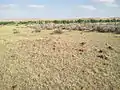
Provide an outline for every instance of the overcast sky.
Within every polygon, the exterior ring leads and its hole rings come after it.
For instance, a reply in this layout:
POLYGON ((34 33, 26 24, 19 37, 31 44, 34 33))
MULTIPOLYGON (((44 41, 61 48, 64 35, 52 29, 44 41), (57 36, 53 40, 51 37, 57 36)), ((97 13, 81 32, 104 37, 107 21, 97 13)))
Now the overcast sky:
POLYGON ((120 17, 120 0, 0 0, 0 19, 4 19, 27 18, 48 18, 46 19, 53 18, 65 18, 86 17, 106 17, 111 16, 120 17))

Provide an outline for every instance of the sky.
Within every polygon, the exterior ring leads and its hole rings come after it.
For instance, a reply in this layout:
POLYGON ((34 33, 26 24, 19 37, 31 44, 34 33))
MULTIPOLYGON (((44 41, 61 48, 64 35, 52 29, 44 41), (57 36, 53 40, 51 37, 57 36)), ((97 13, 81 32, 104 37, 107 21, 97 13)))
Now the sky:
POLYGON ((0 19, 11 19, 28 18, 37 18, 48 19, 65 18, 78 18, 95 17, 120 17, 120 0, 0 0, 0 19))

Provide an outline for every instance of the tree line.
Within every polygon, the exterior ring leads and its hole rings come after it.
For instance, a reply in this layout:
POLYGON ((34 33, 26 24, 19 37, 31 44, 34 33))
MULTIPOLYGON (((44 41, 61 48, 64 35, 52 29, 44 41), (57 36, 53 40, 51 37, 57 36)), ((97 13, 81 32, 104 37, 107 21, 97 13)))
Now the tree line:
POLYGON ((20 22, 12 21, 0 21, 0 25, 10 25, 17 24, 15 25, 24 24, 36 24, 34 23, 41 24, 53 23, 58 24, 64 24, 77 23, 105 23, 116 22, 120 22, 120 19, 112 18, 114 19, 85 19, 87 20, 83 19, 71 20, 52 20, 54 21, 50 20, 47 20, 43 21, 45 20, 31 21, 18 21, 20 22))

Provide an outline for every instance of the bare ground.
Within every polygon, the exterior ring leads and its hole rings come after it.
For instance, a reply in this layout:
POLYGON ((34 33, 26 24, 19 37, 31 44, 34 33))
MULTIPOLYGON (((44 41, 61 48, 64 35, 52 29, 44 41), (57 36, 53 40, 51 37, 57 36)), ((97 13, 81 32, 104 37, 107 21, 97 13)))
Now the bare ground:
POLYGON ((39 33, 32 33, 28 31, 30 30, 25 29, 21 29, 20 33, 16 34, 12 34, 12 29, 15 27, 8 26, 10 27, 4 27, 0 28, 0 83, 0 90, 120 90, 120 39, 119 35, 107 33, 86 32, 74 31, 69 32, 65 31, 63 34, 59 35, 58 34, 54 35, 50 35, 51 31, 43 31, 39 33))

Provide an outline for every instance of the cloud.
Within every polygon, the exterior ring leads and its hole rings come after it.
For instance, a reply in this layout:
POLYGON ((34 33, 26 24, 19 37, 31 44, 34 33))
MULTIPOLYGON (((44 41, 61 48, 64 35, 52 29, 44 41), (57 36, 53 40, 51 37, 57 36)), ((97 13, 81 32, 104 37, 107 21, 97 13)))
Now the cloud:
POLYGON ((96 2, 107 3, 113 3, 117 0, 92 0, 96 2))
POLYGON ((116 3, 116 0, 93 0, 93 1, 101 3, 106 6, 109 7, 111 7, 116 8, 120 6, 116 3))
POLYGON ((91 5, 79 5, 78 7, 86 9, 93 11, 97 9, 93 6, 91 5))
POLYGON ((33 8, 44 8, 46 6, 42 5, 28 5, 28 7, 33 8))
POLYGON ((12 4, 1 4, 0 6, 0 10, 9 9, 11 9, 15 7, 16 6, 18 5, 12 4))
POLYGON ((115 8, 119 7, 119 5, 114 3, 106 3, 104 4, 108 7, 115 7, 115 8))

